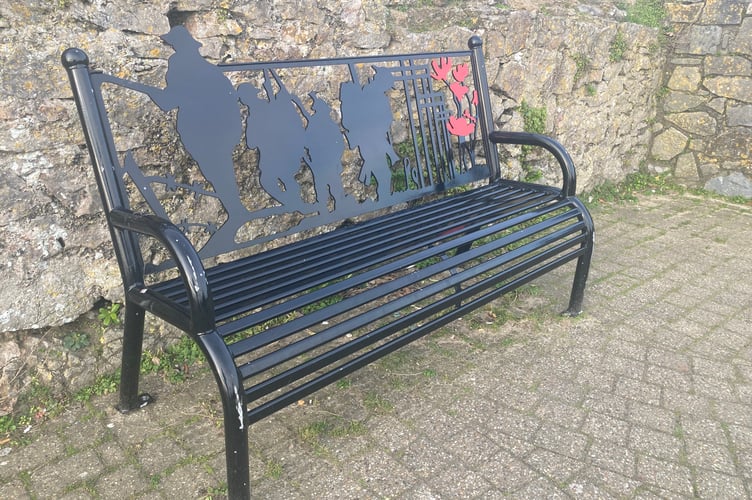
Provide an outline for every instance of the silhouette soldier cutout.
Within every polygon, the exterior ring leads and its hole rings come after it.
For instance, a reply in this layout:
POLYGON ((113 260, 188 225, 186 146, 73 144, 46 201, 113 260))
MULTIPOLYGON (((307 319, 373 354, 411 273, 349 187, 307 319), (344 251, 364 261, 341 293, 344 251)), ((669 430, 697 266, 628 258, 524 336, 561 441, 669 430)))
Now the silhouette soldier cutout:
POLYGON ((282 204, 294 208, 301 205, 300 187, 295 177, 301 167, 305 149, 305 131, 301 117, 296 108, 301 109, 299 105, 276 76, 272 74, 278 85, 279 90, 275 93, 269 78, 269 71, 264 70, 264 90, 268 99, 258 97, 259 90, 249 83, 240 84, 237 91, 241 101, 249 107, 249 115, 247 121, 246 138, 247 146, 251 149, 258 148, 259 156, 260 183, 267 193, 282 204))
POLYGON ((176 51, 168 58, 168 67, 165 78, 167 84, 164 89, 126 82, 122 84, 147 94, 153 102, 165 112, 177 108, 176 128, 185 149, 196 162, 202 174, 212 187, 227 213, 227 220, 212 234, 202 250, 209 251, 227 249, 233 245, 236 232, 248 219, 248 210, 241 202, 234 170, 233 151, 242 138, 242 118, 237 95, 233 86, 219 68, 205 60, 198 50, 202 43, 196 42, 184 26, 175 26, 166 34, 160 37, 176 51))
POLYGON ((342 185, 341 171, 342 155, 344 151, 344 139, 340 127, 331 117, 332 108, 325 101, 317 96, 315 92, 311 92, 313 114, 307 115, 308 123, 306 130, 306 147, 308 154, 305 160, 313 174, 318 204, 327 205, 329 199, 333 200, 335 210, 338 199, 343 201, 346 195, 342 185))
POLYGON ((367 185, 370 185, 372 176, 376 178, 378 196, 392 195, 391 181, 392 177, 391 166, 401 160, 393 148, 390 131, 392 120, 392 111, 386 91, 393 87, 395 80, 391 71, 387 68, 376 67, 374 76, 362 87, 357 81, 355 70, 352 66, 353 81, 341 83, 340 92, 342 122, 349 145, 351 149, 359 148, 363 164, 358 178, 367 185), (374 140, 374 138, 383 138, 383 140, 374 140))

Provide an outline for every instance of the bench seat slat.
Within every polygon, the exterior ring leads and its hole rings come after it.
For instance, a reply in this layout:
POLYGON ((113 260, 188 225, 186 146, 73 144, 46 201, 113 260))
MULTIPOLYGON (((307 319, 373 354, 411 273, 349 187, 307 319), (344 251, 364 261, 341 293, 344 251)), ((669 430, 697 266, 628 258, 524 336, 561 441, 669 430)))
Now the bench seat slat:
POLYGON ((452 229, 462 233, 462 228, 473 227, 511 216, 525 207, 531 208, 544 202, 551 203, 554 198, 538 196, 519 201, 517 205, 479 206, 469 210, 460 204, 456 205, 454 214, 438 214, 411 221, 409 226, 398 220, 375 236, 356 233, 343 234, 340 241, 335 240, 330 243, 332 251, 327 253, 312 247, 309 252, 299 254, 296 261, 290 261, 286 267, 275 267, 272 271, 273 275, 259 278, 252 269, 222 283, 211 281, 213 290, 218 290, 214 300, 218 303, 217 317, 223 321, 251 309, 263 306, 279 299, 369 268, 400 256, 453 238, 452 229), (278 294, 271 294, 270 290, 279 290, 278 294))
MULTIPOLYGON (((492 203, 500 197, 511 200, 517 197, 541 196, 539 192, 504 184, 498 183, 477 188, 472 192, 459 194, 457 199, 445 198, 413 207, 408 211, 404 210, 392 213, 385 217, 377 217, 354 225, 347 225, 338 229, 339 232, 356 234, 360 237, 371 237, 375 234, 380 235, 396 224, 404 224, 409 225, 427 215, 435 215, 441 213, 449 215, 455 210, 458 202, 464 198, 471 198, 474 203, 482 205, 492 203)), ((296 243, 297 247, 293 249, 287 246, 276 248, 255 257, 254 264, 261 266, 269 261, 276 266, 283 265, 290 260, 297 260, 297 255, 302 251, 313 249, 319 250, 335 245, 334 252, 342 239, 341 235, 331 231, 317 236, 315 239, 307 239, 296 243)), ((238 270, 244 271, 246 266, 239 262, 223 263, 221 271, 217 271, 217 279, 222 275, 235 275, 238 270)), ((463 203, 470 203, 466 199, 463 203)), ((468 209, 473 205, 468 205, 468 209)))
MULTIPOLYGON (((346 281, 331 283, 324 287, 324 282, 319 280, 312 282, 300 281, 299 286, 300 291, 310 290, 320 286, 323 287, 291 300, 285 296, 286 288, 278 291, 271 290, 267 292, 277 299, 285 299, 284 303, 254 312, 253 316, 240 318, 231 323, 220 326, 219 330, 222 335, 228 335, 270 320, 309 305, 314 304, 328 297, 357 286, 363 285, 372 280, 409 267, 429 258, 445 255, 449 251, 454 250, 463 245, 472 243, 477 238, 494 233, 492 229, 485 229, 454 239, 436 243, 435 247, 424 246, 424 250, 415 255, 405 255, 395 254, 390 261, 382 262, 371 262, 378 265, 357 269, 347 268, 348 274, 356 274, 346 281)), ((497 226, 496 229, 501 230, 510 228, 517 224, 532 220, 546 212, 532 212, 536 215, 529 214, 497 226)), ((559 207, 548 209, 552 211, 559 207)))
MULTIPOLYGON (((524 234, 520 231, 495 240, 487 244, 445 259, 435 264, 396 278, 346 299, 337 305, 337 310, 350 310, 410 285, 451 270, 458 265, 471 259, 502 249, 506 246, 530 237, 534 234, 531 229, 524 234)), ((407 270, 416 263, 440 255, 457 246, 456 241, 451 241, 402 258, 360 274, 355 275, 348 279, 314 291, 307 295, 285 301, 278 305, 256 313, 253 317, 264 316, 267 320, 283 316, 299 308, 319 301, 333 294, 367 284, 376 279, 401 270, 407 270)), ((309 328, 338 314, 325 308, 305 315, 230 345, 230 350, 234 357, 240 356, 283 338, 302 329, 309 328)), ((510 228, 510 223, 501 223, 460 238, 463 243, 490 236, 510 228)), ((546 220, 533 229, 537 232, 544 231, 575 217, 577 213, 572 210, 546 220)), ((523 223, 560 208, 558 205, 543 210, 519 216, 515 222, 523 223)), ((482 266, 475 266, 476 273, 484 272, 482 266)), ((454 284, 446 281, 443 288, 451 288, 454 284)))
MULTIPOLYGON (((219 265, 206 271, 214 291, 213 296, 217 302, 223 302, 222 292, 227 288, 234 289, 234 282, 226 287, 221 286, 224 282, 243 280, 244 276, 251 275, 253 282, 262 287, 269 286, 262 279, 279 277, 282 270, 292 266, 300 265, 300 255, 312 252, 319 256, 329 255, 341 261, 346 254, 348 247, 343 244, 346 235, 350 236, 350 247, 360 248, 367 242, 375 240, 383 242, 384 237, 393 236, 407 239, 421 235, 412 230, 423 227, 423 218, 428 217, 435 218, 446 217, 448 222, 451 218, 462 218, 462 214, 457 213, 460 207, 464 210, 477 210, 488 209, 489 202, 497 205, 502 202, 512 207, 515 201, 532 204, 544 196, 540 192, 497 184, 481 188, 469 193, 464 193, 454 200, 448 198, 376 219, 354 226, 345 227, 305 240, 246 258, 219 265)), ((161 293, 181 304, 186 301, 182 284, 178 279, 157 285, 161 293)), ((548 196, 553 198, 555 193, 548 196)))
MULTIPOLYGON (((277 267, 291 260, 297 260, 297 255, 306 250, 328 248, 332 243, 337 244, 341 238, 341 234, 348 232, 369 235, 382 232, 385 226, 390 226, 401 217, 405 223, 413 219, 417 219, 426 213, 436 213, 442 210, 446 210, 456 204, 456 200, 444 198, 414 207, 412 212, 407 213, 403 211, 393 213, 386 217, 378 217, 355 224, 343 224, 338 230, 338 235, 333 231, 323 233, 312 239, 307 238, 297 242, 295 249, 288 246, 283 246, 271 249, 262 253, 253 255, 246 259, 234 260, 217 266, 209 271, 214 280, 221 280, 247 271, 248 264, 257 265, 261 274, 266 267, 270 263, 277 267)), ((497 196, 509 197, 513 192, 530 195, 535 192, 499 184, 486 186, 476 189, 476 197, 484 199, 489 196, 485 191, 491 191, 497 196)), ((160 285, 164 294, 168 296, 172 294, 179 296, 181 292, 181 283, 173 282, 160 285)))
MULTIPOLYGON (((240 366, 241 376, 249 378, 341 337, 356 329, 396 313, 427 298, 433 297, 470 279, 478 277, 530 253, 582 231, 582 225, 578 223, 554 232, 532 242, 493 258, 489 258, 472 268, 459 271, 452 275, 422 287, 398 299, 388 301, 355 317, 346 320, 324 331, 311 335, 240 366)), ((436 272, 431 267, 393 280, 348 299, 352 304, 338 304, 338 309, 351 309, 382 297, 391 292, 422 280, 436 272)), ((257 335, 276 338, 283 338, 301 329, 297 322, 308 326, 317 319, 317 313, 312 313, 285 324, 257 335)), ((461 296, 449 296, 421 308, 408 323, 416 323, 426 316, 430 316, 436 308, 447 300, 457 303, 461 296)), ((498 245, 489 244, 472 250, 476 255, 466 256, 473 258, 503 247, 514 241, 519 241, 519 234, 493 241, 498 245)), ((561 249, 554 247, 554 251, 547 249, 524 262, 524 269, 555 255, 561 249)), ((466 257, 461 254, 435 265, 450 268, 466 257)), ((513 265, 511 270, 500 271, 492 277, 492 281, 508 277, 511 272, 520 270, 513 265)), ((579 242, 575 239, 565 239, 559 246, 568 247, 579 242)), ((325 309, 319 311, 323 317, 329 312, 325 309)), ((471 286, 464 293, 475 288, 471 286)), ((571 219, 575 214, 568 214, 571 219)))
MULTIPOLYGON (((255 422, 299 400, 321 388, 339 379, 448 323, 518 287, 582 255, 586 250, 578 246, 586 236, 559 243, 549 254, 555 255, 560 251, 570 248, 568 253, 560 254, 556 258, 517 276, 514 280, 489 290, 486 294, 476 298, 460 307, 454 307, 457 297, 448 297, 431 305, 434 313, 444 307, 441 315, 425 323, 416 323, 416 316, 405 317, 403 323, 408 327, 416 325, 402 334, 355 357, 295 387, 290 388, 278 396, 255 407, 249 407, 248 416, 250 422, 255 422)), ((399 323, 395 322, 335 348, 317 357, 306 361, 293 368, 246 389, 247 401, 253 401, 288 385, 335 362, 366 348, 394 334, 399 323)), ((500 281, 503 275, 495 275, 493 281, 500 281)), ((539 256, 541 261, 551 256, 547 254, 539 256)), ((506 273, 513 276, 516 270, 512 268, 506 273)), ((471 295, 473 290, 467 290, 463 295, 471 295)), ((483 284, 487 289, 491 284, 483 284)), ((525 263, 519 267, 528 267, 525 263)), ((429 311, 421 311, 424 315, 429 311)))
MULTIPOLYGON (((244 259, 244 272, 229 275, 222 265, 206 271, 213 292, 218 320, 223 321, 284 297, 325 283, 350 272, 355 272, 402 254, 408 246, 421 248, 448 238, 446 230, 459 225, 472 226, 509 216, 520 211, 552 202, 556 197, 535 191, 499 189, 500 193, 483 187, 483 197, 475 197, 473 191, 459 201, 444 205, 444 210, 432 216, 429 210, 425 210, 422 218, 411 217, 409 212, 393 220, 388 216, 377 222, 384 232, 369 236, 373 231, 332 231, 321 236, 321 246, 317 237, 304 240, 298 249, 297 243, 244 259), (269 265, 276 260, 272 254, 289 253, 285 263, 269 265), (348 262, 348 269, 341 265, 343 261, 348 262), (431 232, 425 230, 427 226, 436 229, 431 232), (334 269, 340 269, 339 274, 332 274, 334 269)), ((172 280, 166 283, 153 286, 155 290, 182 305, 188 302, 180 280, 172 280)), ((235 333, 236 327, 219 328, 224 336, 235 333)), ((247 324, 239 328, 246 328, 253 325, 247 324)))
MULTIPOLYGON (((331 270, 323 270, 324 266, 331 265, 342 268, 342 261, 355 268, 359 262, 371 262, 379 254, 386 255, 390 250, 399 254, 413 247, 421 247, 439 241, 448 229, 461 225, 472 225, 474 221, 489 217, 490 212, 498 214, 520 210, 524 206, 538 206, 544 196, 539 193, 521 192, 501 203, 487 196, 480 199, 467 197, 450 204, 443 204, 440 210, 423 212, 419 214, 399 213, 394 217, 385 217, 376 230, 360 230, 341 232, 333 231, 320 241, 313 239, 313 244, 298 248, 297 243, 288 247, 289 257, 283 260, 273 260, 274 266, 266 266, 229 276, 224 279, 211 278, 215 291, 214 298, 225 306, 231 304, 225 300, 227 296, 239 292, 250 296, 253 290, 247 287, 239 291, 235 286, 238 281, 246 281, 250 287, 254 287, 260 291, 279 282, 288 282, 292 278, 297 277, 300 270, 311 270, 311 265, 300 256, 315 259, 320 273, 325 274, 331 279, 331 270), (222 286, 226 281, 230 286, 222 286)), ((219 310, 219 317, 231 315, 219 310)), ((254 266, 264 266, 263 262, 254 262, 254 266)))

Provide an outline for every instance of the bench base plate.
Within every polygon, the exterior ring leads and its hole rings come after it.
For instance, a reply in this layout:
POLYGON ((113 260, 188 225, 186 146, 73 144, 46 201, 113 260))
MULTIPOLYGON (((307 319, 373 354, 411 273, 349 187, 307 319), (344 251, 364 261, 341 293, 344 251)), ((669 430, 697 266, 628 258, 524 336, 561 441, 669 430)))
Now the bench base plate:
POLYGON ((130 413, 135 410, 139 410, 155 402, 156 402, 156 398, 147 393, 143 393, 138 396, 137 400, 137 404, 129 408, 126 408, 121 405, 116 405, 116 409, 122 414, 126 414, 130 413))

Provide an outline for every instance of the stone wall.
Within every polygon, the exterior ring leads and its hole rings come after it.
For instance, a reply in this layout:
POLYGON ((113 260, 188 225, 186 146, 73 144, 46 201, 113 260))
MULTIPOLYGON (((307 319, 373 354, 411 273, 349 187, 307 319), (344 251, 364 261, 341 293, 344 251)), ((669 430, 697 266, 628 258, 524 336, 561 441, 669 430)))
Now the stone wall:
POLYGON ((652 149, 653 165, 657 171, 670 170, 678 182, 694 187, 704 187, 728 195, 752 196, 752 183, 747 176, 752 174, 752 161, 749 154, 752 149, 752 4, 747 0, 699 0, 667 3, 667 11, 674 35, 672 52, 667 61, 665 80, 652 149))
MULTIPOLYGON (((119 329, 106 329, 96 320, 96 308, 103 300, 121 302, 122 290, 77 117, 59 57, 63 48, 76 45, 88 51, 96 65, 123 76, 161 86, 169 50, 158 38, 174 24, 184 24, 202 41, 204 54, 211 60, 300 58, 464 47, 469 36, 477 32, 484 40, 497 124, 506 129, 523 129, 522 102, 546 110, 545 132, 558 138, 571 151, 577 165, 579 191, 587 190, 607 180, 617 181, 637 169, 648 153, 665 57, 657 30, 623 22, 624 13, 611 2, 444 0, 144 0, 137 2, 111 2, 104 0, 28 0, 0 4, 0 29, 3 70, 0 74, 0 118, 3 132, 0 136, 0 258, 4 271, 0 306, 0 415, 11 407, 18 392, 33 378, 55 387, 78 388, 117 366, 119 329)), ((147 347, 157 349, 175 334, 154 322, 147 333, 147 347)), ((513 177, 525 174, 513 147, 509 152, 508 174, 513 177)), ((738 102, 731 114, 742 120, 746 109, 738 102)))

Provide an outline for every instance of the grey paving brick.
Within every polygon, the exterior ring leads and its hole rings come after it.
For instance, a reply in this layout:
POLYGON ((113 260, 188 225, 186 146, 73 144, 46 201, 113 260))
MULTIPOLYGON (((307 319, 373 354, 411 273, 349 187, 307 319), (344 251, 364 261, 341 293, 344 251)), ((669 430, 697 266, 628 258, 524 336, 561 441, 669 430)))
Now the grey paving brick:
MULTIPOLYGON (((646 381, 635 378, 623 376, 616 381, 615 390, 616 394, 631 400, 651 405, 657 406, 661 404, 662 392, 661 386, 655 384, 647 383, 646 381)), ((642 373, 637 373, 633 376, 642 378, 642 373)))
POLYGON ((561 489, 550 480, 546 478, 540 478, 533 482, 526 485, 515 494, 520 498, 545 498, 554 500, 559 499, 564 499, 568 498, 568 494, 561 489))
POLYGON ((688 388, 682 391, 669 388, 663 389, 663 407, 667 409, 692 418, 699 419, 703 419, 714 418, 716 414, 714 401, 710 398, 697 395, 691 392, 692 388, 688 388))
POLYGON ((644 373, 647 364, 643 361, 637 360, 630 358, 624 357, 608 352, 604 356, 601 362, 602 369, 618 376, 615 381, 616 394, 620 394, 628 390, 629 381, 623 381, 624 377, 629 378, 640 379, 644 373))
POLYGON ((60 498, 76 486, 95 479, 104 471, 104 467, 100 459, 92 449, 65 458, 47 467, 41 467, 31 473, 30 478, 30 489, 35 495, 50 498, 60 498))
POLYGON ((576 460, 582 460, 585 456, 588 443, 587 436, 579 432, 568 429, 549 422, 544 422, 535 435, 533 442, 538 446, 576 460))
POLYGON ((186 454, 185 450, 177 444, 173 436, 164 435, 157 438, 152 439, 134 448, 135 455, 138 462, 144 469, 145 473, 151 476, 156 476, 161 474, 167 469, 171 468, 183 460, 186 454))
POLYGON ((30 500, 32 497, 28 493, 23 483, 19 480, 15 480, 4 484, 0 484, 0 498, 14 499, 21 500, 30 500))
POLYGON ((637 462, 637 478, 650 485, 658 488, 667 490, 685 496, 693 496, 694 489, 691 472, 689 468, 672 461, 663 461, 647 456, 639 456, 637 462))
POLYGON ((33 431, 34 442, 25 446, 17 448, 8 448, 9 454, 0 458, 0 480, 7 481, 16 478, 21 474, 28 474, 39 468, 58 461, 64 457, 65 451, 65 445, 58 435, 53 432, 46 434, 46 429, 38 428, 33 431))
POLYGON ((648 347, 646 355, 647 361, 653 365, 673 370, 683 374, 687 374, 691 373, 692 367, 691 358, 687 354, 659 347, 648 347))
POLYGON ((745 482, 738 477, 709 471, 702 470, 697 472, 697 493, 700 498, 715 499, 734 499, 749 498, 749 493, 745 487, 745 482))
POLYGON ((630 425, 628 421, 617 418, 591 410, 588 414, 581 428, 581 432, 593 439, 599 441, 604 441, 610 443, 610 446, 626 446, 628 442, 628 438, 630 425))
POLYGON ((524 458, 525 462, 532 468, 543 476, 552 480, 557 484, 564 484, 577 475, 585 466, 583 460, 574 459, 567 455, 559 453, 543 448, 536 448, 524 458))
POLYGON ((628 421, 636 425, 659 431, 668 434, 673 433, 676 427, 676 419, 675 412, 669 409, 659 406, 644 403, 637 401, 629 401, 628 421))
POLYGON ((735 474, 735 464, 730 451, 727 446, 711 443, 704 441, 697 441, 690 439, 686 439, 686 459, 688 464, 698 469, 704 469, 729 475, 735 474))
POLYGON ((619 474, 625 477, 634 477, 635 474, 636 460, 637 453, 627 447, 615 445, 611 442, 596 441, 590 447, 588 451, 588 460, 591 464, 600 468, 606 470, 619 474))
MULTIPOLYGON (((724 428, 719 421, 711 419, 693 419, 682 415, 680 424, 684 434, 685 438, 697 441, 703 441, 721 445, 727 445, 728 441, 724 428)), ((735 445, 741 449, 742 446, 735 445)), ((752 433, 749 438, 752 439, 752 433)))
POLYGON ((721 422, 731 425, 739 425, 747 427, 752 427, 752 415, 749 410, 749 406, 744 404, 726 401, 718 401, 715 406, 718 417, 721 422))
POLYGON ((677 436, 645 427, 634 425, 631 429, 629 439, 629 447, 645 455, 669 461, 679 461, 683 448, 682 441, 677 436))
POLYGON ((740 450, 736 452, 737 466, 739 476, 745 480, 745 484, 749 485, 749 481, 752 480, 752 450, 740 450))
POLYGON ((455 466, 451 466, 441 470, 439 470, 430 481, 431 488, 438 492, 441 497, 446 498, 482 498, 483 494, 491 488, 490 482, 477 470, 460 468, 455 466))
POLYGON ((595 390, 590 392, 583 403, 583 408, 605 414, 616 418, 623 419, 627 417, 630 402, 627 398, 620 396, 608 391, 595 390))
POLYGON ((543 421, 552 423, 569 429, 576 430, 581 427, 587 415, 586 411, 578 406, 552 399, 540 402, 533 412, 535 416, 543 421))
POLYGON ((623 475, 606 468, 594 465, 591 465, 581 471, 580 473, 573 481, 578 481, 582 483, 596 485, 609 496, 620 498, 633 498, 643 484, 636 479, 633 471, 623 475))
POLYGON ((378 450, 372 451, 352 460, 348 465, 348 469, 352 471, 352 478, 366 488, 379 491, 385 496, 396 496, 400 493, 412 487, 423 479, 428 479, 440 470, 447 467, 450 462, 448 454, 442 453, 442 457, 435 460, 427 458, 426 453, 437 453, 438 449, 434 446, 413 446, 402 455, 399 462, 389 455, 378 450))
POLYGON ((601 500, 614 499, 620 498, 614 495, 595 484, 591 482, 581 482, 574 480, 565 488, 565 492, 569 493, 572 496, 579 499, 597 499, 601 500))
POLYGON ((125 465, 114 469, 110 472, 102 475, 97 479, 94 485, 95 490, 99 498, 117 500, 122 499, 123 491, 133 492, 135 494, 144 493, 152 488, 148 477, 146 477, 140 469, 133 465, 125 465))
POLYGON ((727 438, 735 450, 752 450, 752 428, 736 425, 730 425, 718 422, 718 423, 727 433, 727 438))
POLYGON ((472 427, 462 426, 451 435, 447 435, 443 443, 447 450, 458 458, 467 466, 474 468, 491 459, 498 453, 499 447, 489 436, 472 427))

